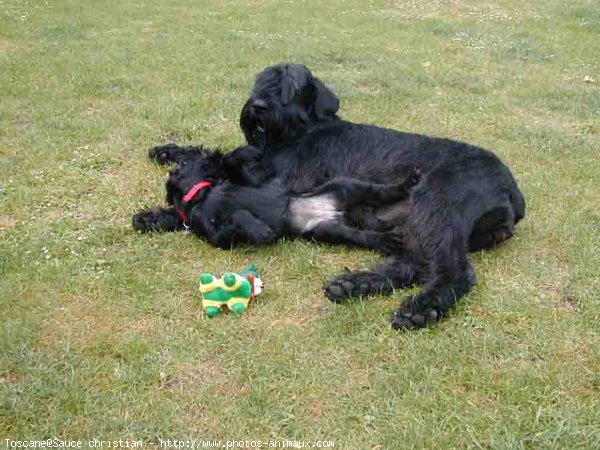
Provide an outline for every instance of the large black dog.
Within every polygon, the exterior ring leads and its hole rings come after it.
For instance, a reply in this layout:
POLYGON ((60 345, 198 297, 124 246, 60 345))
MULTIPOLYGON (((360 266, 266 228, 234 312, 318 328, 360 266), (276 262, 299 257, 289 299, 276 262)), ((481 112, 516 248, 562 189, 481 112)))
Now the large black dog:
MULTIPOLYGON (((371 271, 344 272, 326 284, 324 293, 333 302, 342 302, 350 298, 385 293, 417 283, 424 284, 421 292, 405 299, 391 317, 393 328, 416 328, 441 319, 457 301, 471 289, 477 279, 467 257, 467 252, 491 248, 513 236, 517 222, 524 217, 525 201, 509 169, 490 151, 461 142, 406 133, 343 121, 337 117, 339 102, 335 95, 303 65, 280 64, 266 69, 258 75, 250 97, 242 109, 240 124, 249 144, 261 151, 235 151, 228 157, 227 166, 256 168, 260 180, 268 179, 286 186, 291 192, 306 193, 327 181, 341 177, 382 184, 394 184, 414 166, 421 171, 421 179, 407 200, 378 209, 367 205, 355 212, 354 224, 367 230, 376 222, 386 222, 404 236, 404 250, 388 257, 371 271)), ((153 149, 153 157, 161 162, 185 163, 198 157, 197 150, 169 146, 153 149)), ((168 220, 167 216, 155 218, 157 222, 168 220)))

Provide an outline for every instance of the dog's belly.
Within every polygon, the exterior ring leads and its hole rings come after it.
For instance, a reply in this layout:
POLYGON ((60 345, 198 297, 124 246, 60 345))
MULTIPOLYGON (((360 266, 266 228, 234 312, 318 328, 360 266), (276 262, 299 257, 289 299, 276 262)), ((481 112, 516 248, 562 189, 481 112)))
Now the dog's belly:
POLYGON ((331 221, 343 221, 343 213, 339 208, 338 203, 334 195, 330 194, 323 194, 309 197, 295 197, 291 198, 288 208, 288 226, 292 232, 300 234, 308 232, 312 230, 322 222, 331 221))

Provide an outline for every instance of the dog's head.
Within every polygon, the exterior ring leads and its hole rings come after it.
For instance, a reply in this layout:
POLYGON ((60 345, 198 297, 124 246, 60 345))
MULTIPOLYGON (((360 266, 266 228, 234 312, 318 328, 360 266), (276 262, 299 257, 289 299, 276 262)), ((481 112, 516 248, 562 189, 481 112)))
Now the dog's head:
POLYGON ((263 148, 275 145, 286 139, 295 137, 303 132, 315 123, 337 119, 336 113, 339 107, 339 100, 331 91, 304 66, 299 64, 282 63, 266 68, 257 77, 251 95, 243 107, 240 118, 240 125, 245 135, 248 144, 263 148))
MULTIPOLYGON (((169 171, 169 175, 166 184, 166 200, 169 205, 173 205, 177 208, 181 208, 183 203, 183 198, 190 190, 194 185, 202 181, 206 181, 216 185, 225 175, 222 169, 223 154, 219 152, 206 152, 206 154, 190 163, 176 168, 169 171)), ((201 193, 198 197, 199 201, 206 196, 201 193)))

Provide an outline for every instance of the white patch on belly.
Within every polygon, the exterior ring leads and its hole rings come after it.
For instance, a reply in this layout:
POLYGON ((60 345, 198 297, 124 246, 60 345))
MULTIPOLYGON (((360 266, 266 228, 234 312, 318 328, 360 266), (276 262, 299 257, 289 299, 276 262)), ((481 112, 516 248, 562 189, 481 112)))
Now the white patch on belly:
POLYGON ((313 229, 320 223, 326 221, 335 221, 342 220, 343 212, 339 210, 337 201, 334 195, 330 194, 323 194, 321 195, 306 197, 297 197, 291 199, 288 207, 288 219, 289 225, 294 232, 304 233, 313 229))

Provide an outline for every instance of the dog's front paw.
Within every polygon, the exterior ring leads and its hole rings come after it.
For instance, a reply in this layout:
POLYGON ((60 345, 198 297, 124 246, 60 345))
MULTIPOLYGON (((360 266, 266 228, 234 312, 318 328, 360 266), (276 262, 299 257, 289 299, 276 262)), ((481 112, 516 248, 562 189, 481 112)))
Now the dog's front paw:
POLYGON ((373 272, 361 271, 354 272, 350 271, 334 278, 324 286, 324 295, 331 301, 335 303, 343 303, 352 298, 358 298, 387 293, 392 292, 392 287, 390 281, 381 275, 373 272))
POLYGON ((262 158, 264 153, 259 149, 253 146, 242 146, 238 147, 230 152, 225 154, 223 158, 223 163, 233 167, 241 165, 246 163, 257 162, 262 158))
POLYGON ((145 232, 158 231, 160 211, 156 208, 153 209, 139 212, 132 217, 132 225, 135 231, 145 232))
POLYGON ((177 145, 173 143, 161 145, 150 148, 148 152, 148 157, 150 161, 161 165, 165 165, 177 162, 178 156, 182 149, 177 145))
POLYGON ((402 305, 398 309, 394 311, 390 319, 390 323, 393 329, 398 330, 405 330, 416 329, 425 327, 429 324, 440 321, 443 315, 441 311, 431 308, 426 308, 422 310, 417 309, 414 297, 408 297, 402 305))
POLYGON ((157 207, 152 209, 139 212, 132 217, 132 225, 135 230, 143 233, 157 231, 175 231, 183 228, 183 223, 180 217, 176 214, 174 210, 169 210, 157 207))

